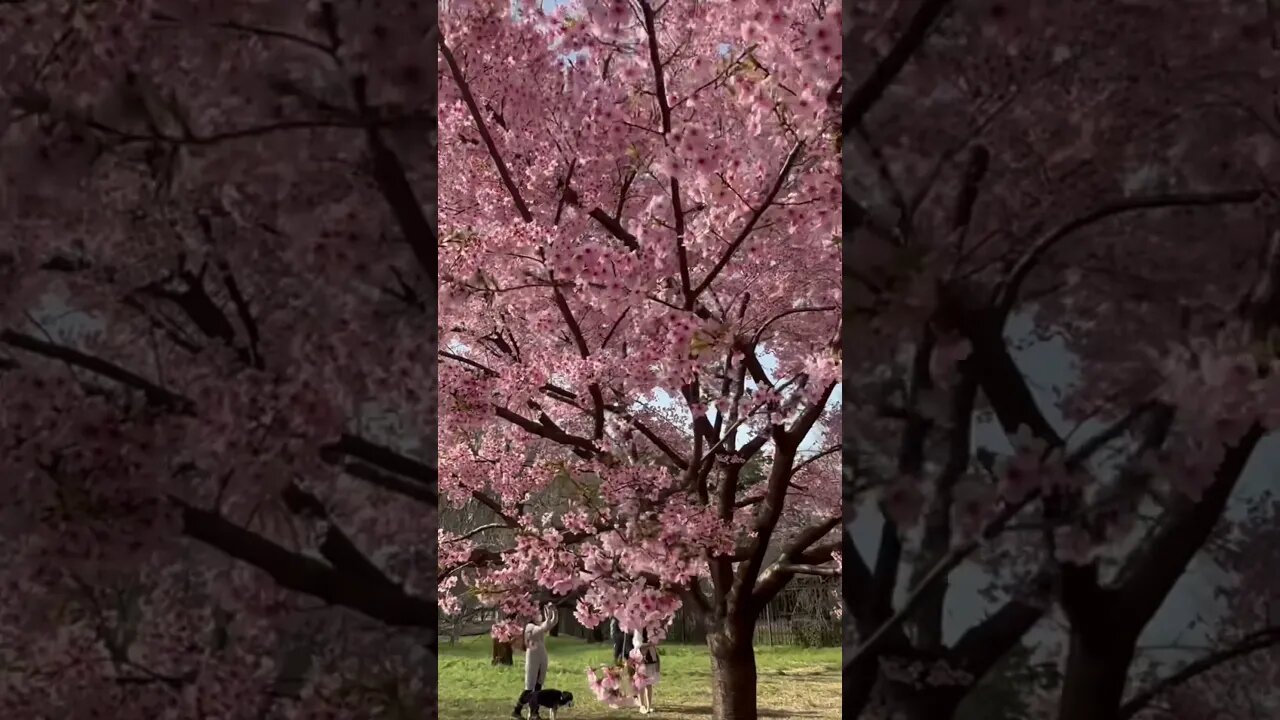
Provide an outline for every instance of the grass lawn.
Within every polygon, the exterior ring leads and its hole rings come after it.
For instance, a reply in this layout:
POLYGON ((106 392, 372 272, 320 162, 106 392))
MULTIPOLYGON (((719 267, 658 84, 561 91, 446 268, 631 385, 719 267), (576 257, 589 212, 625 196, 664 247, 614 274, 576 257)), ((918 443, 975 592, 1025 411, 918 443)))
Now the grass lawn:
MULTIPOLYGON (((759 679, 760 717, 835 720, 840 714, 841 679, 839 673, 841 648, 805 649, 786 647, 763 647, 756 650, 759 679)), ((523 685, 523 655, 518 653, 513 667, 490 665, 491 638, 483 636, 461 640, 457 645, 441 644, 439 660, 439 716, 451 720, 494 720, 508 718, 523 685)), ((662 645, 662 682, 656 690, 657 717, 679 720, 710 719, 710 661, 705 645, 662 645)), ((589 644, 574 637, 548 638, 551 663, 546 686, 575 693, 575 707, 561 714, 559 720, 610 720, 641 717, 635 709, 613 710, 597 702, 586 686, 586 666, 598 667, 611 660, 611 646, 606 643, 589 644)))

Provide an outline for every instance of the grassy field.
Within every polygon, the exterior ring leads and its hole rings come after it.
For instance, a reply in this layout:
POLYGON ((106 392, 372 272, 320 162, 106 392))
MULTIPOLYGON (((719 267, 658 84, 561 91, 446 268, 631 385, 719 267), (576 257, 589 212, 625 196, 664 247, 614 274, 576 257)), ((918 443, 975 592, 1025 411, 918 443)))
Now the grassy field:
MULTIPOLYGON (((767 647, 757 649, 761 717, 833 720, 840 714, 840 648, 811 649, 767 647)), ((491 666, 489 637, 466 638, 455 645, 442 644, 439 660, 439 716, 451 720, 495 720, 509 716, 523 683, 523 656, 517 654, 514 667, 491 666)), ((703 720, 712 717, 709 698, 710 664, 705 645, 663 645, 662 682, 656 690, 656 716, 673 720, 703 720)), ((611 647, 606 644, 589 644, 575 638, 549 638, 551 665, 546 686, 575 693, 575 707, 561 714, 559 720, 612 720, 641 717, 635 709, 613 710, 597 702, 586 686, 586 666, 598 667, 611 659, 611 647)))

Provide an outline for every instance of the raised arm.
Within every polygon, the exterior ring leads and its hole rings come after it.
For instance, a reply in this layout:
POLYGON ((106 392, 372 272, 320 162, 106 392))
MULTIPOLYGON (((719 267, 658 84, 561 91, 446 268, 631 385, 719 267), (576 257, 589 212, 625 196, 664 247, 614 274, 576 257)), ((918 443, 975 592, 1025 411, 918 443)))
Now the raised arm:
POLYGON ((543 623, 536 626, 534 630, 537 636, 541 636, 548 632, 555 625, 558 620, 558 613, 555 606, 549 606, 546 618, 543 623))

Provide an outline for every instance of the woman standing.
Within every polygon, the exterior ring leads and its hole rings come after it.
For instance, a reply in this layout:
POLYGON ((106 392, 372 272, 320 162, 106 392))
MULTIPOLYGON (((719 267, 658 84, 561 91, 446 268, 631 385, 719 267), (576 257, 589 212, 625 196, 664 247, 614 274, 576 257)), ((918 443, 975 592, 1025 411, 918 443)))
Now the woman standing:
POLYGON ((613 644, 614 661, 615 665, 623 665, 630 654, 632 647, 632 636, 621 629, 619 621, 616 617, 611 620, 610 627, 610 637, 613 644))
POLYGON ((637 628, 633 635, 633 644, 640 657, 636 675, 637 683, 639 687, 640 714, 649 714, 654 712, 653 701, 655 687, 660 681, 660 659, 656 641, 651 641, 648 632, 637 628))
POLYGON ((627 664, 633 647, 633 635, 621 629, 619 620, 614 616, 610 624, 610 634, 613 645, 613 658, 615 666, 626 671, 620 674, 620 692, 630 698, 635 695, 632 684, 632 678, 633 668, 627 664))
POLYGON ((546 648, 545 639, 546 634, 558 622, 558 615, 554 605, 544 605, 542 611, 543 622, 536 624, 531 622, 526 625, 523 632, 523 639, 525 647, 525 687, 512 713, 512 718, 522 718, 521 712, 524 705, 528 704, 530 708, 530 720, 535 720, 540 717, 537 695, 545 682, 549 661, 549 656, 546 648))

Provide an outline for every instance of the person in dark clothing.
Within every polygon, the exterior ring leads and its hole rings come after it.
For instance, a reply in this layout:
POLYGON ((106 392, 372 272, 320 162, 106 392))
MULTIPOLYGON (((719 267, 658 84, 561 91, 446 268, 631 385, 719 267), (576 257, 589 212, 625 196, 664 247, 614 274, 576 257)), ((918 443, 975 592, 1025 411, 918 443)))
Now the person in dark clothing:
POLYGON ((617 618, 613 618, 610 624, 610 637, 613 644, 614 664, 622 664, 630 654, 633 645, 632 640, 632 634, 623 632, 617 618))

